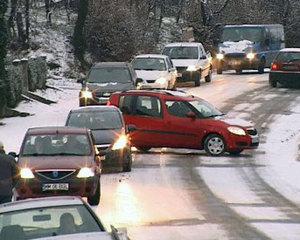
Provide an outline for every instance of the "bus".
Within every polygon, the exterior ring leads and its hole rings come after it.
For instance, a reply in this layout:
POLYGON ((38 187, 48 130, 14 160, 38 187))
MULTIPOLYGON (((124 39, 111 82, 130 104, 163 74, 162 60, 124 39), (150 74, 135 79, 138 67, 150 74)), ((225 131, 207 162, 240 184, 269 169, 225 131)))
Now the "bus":
POLYGON ((217 73, 221 75, 224 70, 235 70, 239 75, 244 70, 252 69, 256 70, 260 73, 264 73, 264 69, 270 66, 277 53, 282 49, 285 48, 285 44, 284 29, 282 25, 278 24, 272 24, 270 25, 225 25, 222 32, 221 39, 218 45, 218 52, 216 56, 217 60, 217 73))

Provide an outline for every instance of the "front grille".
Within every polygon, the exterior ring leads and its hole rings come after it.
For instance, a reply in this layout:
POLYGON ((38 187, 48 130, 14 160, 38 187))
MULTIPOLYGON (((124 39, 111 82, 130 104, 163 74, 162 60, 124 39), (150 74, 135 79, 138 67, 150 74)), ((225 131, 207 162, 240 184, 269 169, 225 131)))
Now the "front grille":
POLYGON ((98 97, 110 97, 111 93, 107 92, 95 92, 95 96, 98 97))
POLYGON ((37 171, 36 174, 41 177, 49 180, 58 180, 63 179, 72 175, 73 173, 74 175, 75 170, 66 170, 62 171, 58 170, 53 170, 49 171, 37 171))
POLYGON ((149 83, 154 83, 156 81, 154 80, 146 80, 148 84, 149 83))
POLYGON ((254 136, 258 134, 257 130, 253 128, 254 129, 247 129, 247 133, 250 135, 254 136))
POLYGON ((182 73, 186 71, 187 67, 176 67, 176 69, 178 73, 182 73))
POLYGON ((236 59, 243 59, 247 56, 246 55, 245 53, 229 53, 225 55, 225 59, 227 60, 236 59))

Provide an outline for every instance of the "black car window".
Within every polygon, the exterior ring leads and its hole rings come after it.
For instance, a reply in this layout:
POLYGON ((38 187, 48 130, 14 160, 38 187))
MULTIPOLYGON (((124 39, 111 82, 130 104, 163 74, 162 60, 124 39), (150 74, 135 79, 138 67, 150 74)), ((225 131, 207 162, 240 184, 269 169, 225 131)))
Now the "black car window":
POLYGON ((145 96, 138 96, 136 100, 136 104, 135 113, 136 115, 152 117, 162 117, 162 110, 160 101, 157 97, 145 96))
POLYGON ((111 84, 118 83, 128 83, 132 82, 132 77, 128 68, 114 67, 105 67, 99 68, 95 67, 94 69, 93 67, 89 73, 87 82, 92 83, 113 83, 111 84))
POLYGON ((300 62, 300 52, 280 52, 277 56, 276 60, 282 62, 300 62))
POLYGON ((187 113, 191 112, 192 111, 189 107, 188 105, 181 101, 166 101, 166 107, 169 114, 173 116, 180 117, 187 117, 187 113))
POLYGON ((119 108, 122 112, 124 114, 131 115, 133 113, 132 110, 132 104, 133 96, 129 95, 124 95, 120 97, 119 104, 119 108))
POLYGON ((118 129, 122 128, 122 120, 120 115, 118 111, 116 110, 114 111, 93 111, 77 112, 73 112, 71 113, 66 126, 70 126, 84 128, 88 128, 92 130, 118 129))

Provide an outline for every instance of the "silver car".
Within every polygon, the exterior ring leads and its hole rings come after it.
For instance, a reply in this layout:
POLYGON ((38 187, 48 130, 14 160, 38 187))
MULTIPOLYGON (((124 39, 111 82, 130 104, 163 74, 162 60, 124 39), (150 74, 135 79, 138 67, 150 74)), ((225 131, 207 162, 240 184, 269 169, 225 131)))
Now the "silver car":
POLYGON ((126 232, 122 232, 112 227, 112 233, 108 233, 103 225, 89 206, 79 197, 64 196, 60 197, 54 197, 30 199, 0 205, 0 240, 14 240, 41 239, 45 240, 64 239, 109 240, 113 239, 118 240, 128 239, 126 232))

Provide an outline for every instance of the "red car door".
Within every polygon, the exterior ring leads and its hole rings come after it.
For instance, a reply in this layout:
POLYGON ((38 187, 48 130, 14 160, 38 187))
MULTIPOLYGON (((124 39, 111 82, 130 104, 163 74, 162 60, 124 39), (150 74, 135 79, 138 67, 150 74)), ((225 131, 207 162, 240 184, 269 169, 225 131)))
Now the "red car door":
POLYGON ((136 95, 138 96, 130 95, 126 95, 120 97, 120 108, 123 113, 126 125, 133 125, 137 128, 130 135, 132 145, 139 147, 164 147, 168 141, 169 136, 165 132, 165 127, 164 116, 160 99, 158 97, 152 96, 136 95))
POLYGON ((185 148, 196 148, 198 149, 200 145, 199 128, 198 120, 192 110, 183 101, 169 100, 171 101, 166 100, 163 105, 165 110, 165 131, 168 131, 173 136, 170 139, 168 147, 185 148))

